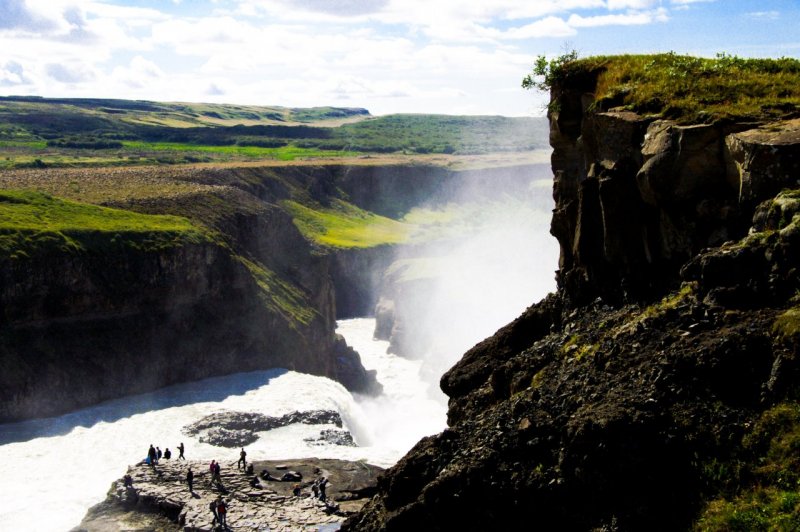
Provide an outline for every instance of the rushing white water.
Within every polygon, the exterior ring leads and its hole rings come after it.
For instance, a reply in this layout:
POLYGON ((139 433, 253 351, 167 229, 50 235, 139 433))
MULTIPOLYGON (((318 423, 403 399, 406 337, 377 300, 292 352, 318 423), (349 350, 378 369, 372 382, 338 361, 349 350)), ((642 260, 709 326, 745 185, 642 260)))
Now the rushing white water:
POLYGON ((519 198, 496 207, 483 206, 472 224, 457 231, 466 236, 441 246, 434 261, 427 260, 427 276, 437 280, 425 302, 414 305, 414 318, 406 316, 422 341, 413 347, 418 359, 410 360, 386 353, 389 342, 373 341, 374 319, 341 320, 338 331, 361 356, 364 367, 376 370, 385 393, 377 398, 353 396, 339 384, 328 379, 282 370, 274 370, 233 375, 170 387, 152 393, 120 399, 56 418, 0 425, 0 454, 3 466, 0 475, 0 529, 22 531, 67 530, 77 525, 90 507, 103 500, 112 480, 121 477, 128 465, 143 459, 150 444, 176 452, 179 442, 185 443, 187 459, 209 461, 213 458, 230 467, 238 458, 238 449, 220 449, 181 434, 182 427, 221 410, 253 412, 277 417, 294 411, 337 410, 359 446, 349 447, 305 442, 327 427, 296 425, 268 431, 246 449, 251 460, 299 458, 310 456, 366 461, 390 467, 422 437, 443 430, 447 416, 444 397, 433 384, 466 349, 512 319, 553 288, 552 274, 558 249, 553 240, 546 236, 550 205, 519 198))
POLYGON ((439 431, 444 425, 444 408, 427 398, 417 376, 418 363, 385 354, 386 342, 372 342, 374 320, 359 319, 340 322, 340 331, 361 354, 364 366, 378 371, 385 393, 378 401, 355 398, 339 384, 328 379, 282 370, 274 370, 234 375, 174 386, 151 393, 112 401, 56 418, 0 425, 0 454, 3 458, 3 470, 0 485, 0 528, 5 530, 34 531, 67 530, 77 525, 90 507, 103 500, 112 480, 121 477, 128 465, 143 459, 150 444, 171 449, 177 457, 177 445, 183 441, 188 459, 219 460, 223 465, 236 463, 239 449, 224 449, 204 444, 181 433, 181 428, 211 413, 223 410, 253 412, 278 416, 294 411, 324 409, 337 410, 360 447, 311 444, 303 439, 319 437, 320 425, 293 425, 262 433, 260 439, 247 447, 249 459, 279 459, 310 456, 356 460, 363 459, 381 466, 390 466, 423 435, 439 431))

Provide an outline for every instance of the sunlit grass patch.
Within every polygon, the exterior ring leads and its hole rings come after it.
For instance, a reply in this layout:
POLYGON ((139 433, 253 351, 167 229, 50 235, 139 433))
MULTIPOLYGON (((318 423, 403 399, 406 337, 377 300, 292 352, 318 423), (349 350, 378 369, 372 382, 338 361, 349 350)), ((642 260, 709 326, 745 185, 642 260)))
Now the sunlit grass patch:
POLYGON ((147 215, 124 210, 101 207, 53 197, 43 193, 28 191, 0 190, 0 255, 17 258, 49 249, 72 250, 99 248, 104 246, 129 245, 143 249, 158 249, 190 242, 201 242, 209 239, 209 235, 184 218, 166 215, 147 215))
POLYGON ((708 502, 694 528, 699 531, 739 531, 764 530, 787 531, 800 529, 800 458, 798 454, 800 447, 800 406, 795 403, 785 403, 777 405, 763 413, 743 440, 744 447, 750 454, 748 461, 737 468, 727 468, 731 473, 745 467, 747 482, 739 486, 737 492, 708 502))
POLYGON ((284 205, 294 217, 294 223, 305 237, 319 244, 337 248, 366 248, 381 245, 402 243, 408 240, 413 226, 363 210, 351 204, 335 199, 330 207, 318 207, 312 208, 293 201, 284 201, 284 205))
POLYGON ((792 58, 768 59, 746 59, 721 53, 715 58, 705 58, 667 53, 651 55, 598 56, 564 62, 551 77, 550 81, 555 84, 593 71, 599 75, 595 93, 595 102, 603 107, 623 106, 638 113, 662 116, 684 122, 708 122, 722 118, 746 118, 773 119, 795 113, 800 109, 800 60, 792 58))
POLYGON ((393 262, 383 275, 395 278, 397 282, 409 282, 426 279, 431 279, 437 277, 444 270, 443 265, 446 264, 446 259, 431 257, 419 257, 421 258, 401 259, 393 262))
POLYGON ((309 304, 300 290, 261 264, 242 257, 237 257, 240 262, 250 271, 260 290, 259 295, 266 306, 281 313, 287 318, 290 326, 294 327, 296 322, 310 324, 317 312, 309 304))
POLYGON ((124 141, 123 144, 127 152, 136 151, 144 153, 156 152, 179 153, 198 153, 257 158, 273 159, 283 161, 291 161, 301 158, 322 158, 353 157, 359 154, 352 151, 322 150, 315 148, 307 148, 290 145, 278 147, 266 147, 233 145, 219 146, 169 142, 124 141))

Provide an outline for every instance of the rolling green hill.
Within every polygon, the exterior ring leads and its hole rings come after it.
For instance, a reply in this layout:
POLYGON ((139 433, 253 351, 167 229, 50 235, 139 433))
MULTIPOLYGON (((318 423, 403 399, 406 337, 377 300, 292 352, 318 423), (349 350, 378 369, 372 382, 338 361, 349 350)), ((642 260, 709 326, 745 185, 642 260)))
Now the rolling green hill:
POLYGON ((34 97, 0 97, 0 168, 55 166, 109 166, 139 164, 172 164, 223 161, 268 160, 290 161, 300 159, 353 157, 368 154, 435 154, 466 155, 528 151, 548 145, 542 118, 512 118, 489 116, 395 115, 372 117, 366 109, 328 107, 296 108, 93 99, 49 99, 34 97))

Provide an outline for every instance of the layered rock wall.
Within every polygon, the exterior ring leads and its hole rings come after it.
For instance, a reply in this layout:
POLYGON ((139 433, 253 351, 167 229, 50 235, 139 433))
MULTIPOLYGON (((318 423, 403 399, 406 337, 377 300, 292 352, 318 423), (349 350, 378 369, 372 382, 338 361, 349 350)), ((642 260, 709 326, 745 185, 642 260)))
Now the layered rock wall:
POLYGON ((747 231, 756 205, 786 187, 797 186, 797 120, 769 125, 755 123, 723 121, 712 124, 682 125, 621 110, 595 109, 591 79, 582 79, 554 89, 555 111, 551 112, 552 169, 555 175, 554 194, 556 206, 550 230, 561 246, 558 280, 566 295, 578 305, 599 296, 610 302, 645 300, 659 295, 677 282, 677 272, 684 262, 703 249, 741 238, 747 231))
POLYGON ((217 233, 213 238, 156 247, 136 244, 134 236, 98 233, 83 249, 65 245, 46 255, 4 255, 0 267, 0 359, 5 370, 0 377, 0 420, 6 421, 54 415, 116 397, 148 391, 176 383, 239 372, 279 367, 330 377, 359 392, 372 393, 379 389, 373 373, 365 371, 357 354, 335 335, 336 299, 333 272, 336 257, 320 252, 301 235, 292 217, 276 204, 289 197, 290 187, 319 193, 319 179, 310 171, 243 168, 225 171, 214 169, 189 174, 186 178, 214 186, 213 192, 182 198, 166 198, 112 205, 146 213, 188 214, 209 224, 217 233))
POLYGON ((761 126, 739 123, 685 126, 626 113, 592 108, 593 75, 586 74, 553 92, 552 130, 555 208, 551 230, 561 244, 559 291, 529 308, 519 318, 467 352, 440 382, 449 397, 448 430, 422 440, 378 481, 378 493, 360 514, 344 523, 343 530, 492 530, 526 528, 549 530, 687 530, 715 508, 709 501, 741 493, 748 502, 753 481, 792 491, 781 479, 793 473, 766 464, 771 458, 754 452, 753 441, 760 441, 764 453, 779 448, 780 428, 766 435, 760 422, 774 405, 800 398, 800 337, 797 331, 800 246, 800 206, 796 165, 796 120, 761 126))

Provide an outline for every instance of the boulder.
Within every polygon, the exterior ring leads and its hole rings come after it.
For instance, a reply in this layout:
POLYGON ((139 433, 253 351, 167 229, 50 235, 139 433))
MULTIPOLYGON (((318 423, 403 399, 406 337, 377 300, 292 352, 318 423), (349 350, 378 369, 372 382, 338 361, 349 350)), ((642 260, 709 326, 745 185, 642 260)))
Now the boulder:
POLYGON ((740 201, 753 205, 773 196, 784 188, 796 188, 800 183, 800 119, 795 119, 764 126, 729 135, 724 139, 733 165, 732 181, 738 188, 740 201))
MULTIPOLYGON (((294 412, 278 417, 273 417, 255 413, 235 412, 229 411, 213 413, 183 428, 183 432, 190 436, 199 436, 201 442, 217 446, 231 448, 242 447, 258 440, 258 433, 298 423, 314 425, 333 425, 342 428, 342 421, 338 412, 318 410, 303 412, 294 412)), ((338 431, 346 434, 352 438, 347 431, 338 431)))

